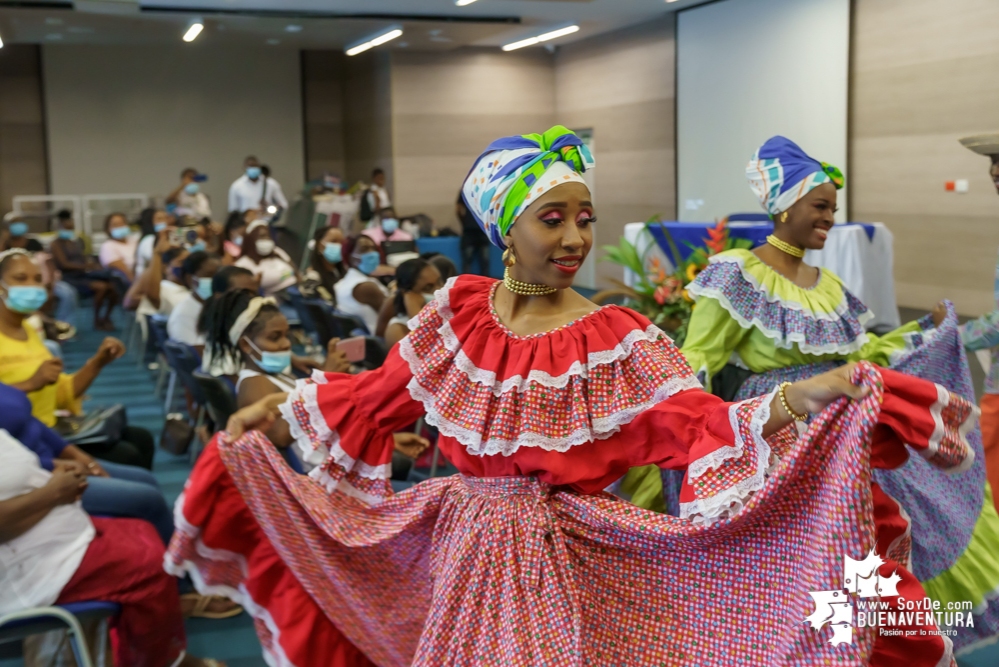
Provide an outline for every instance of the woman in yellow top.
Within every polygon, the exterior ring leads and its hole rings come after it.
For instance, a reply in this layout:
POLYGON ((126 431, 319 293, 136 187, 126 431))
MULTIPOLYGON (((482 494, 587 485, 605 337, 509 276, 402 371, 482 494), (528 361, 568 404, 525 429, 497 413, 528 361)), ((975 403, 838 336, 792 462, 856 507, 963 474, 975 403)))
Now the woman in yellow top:
MULTIPOLYGON (((0 253, 0 382, 25 392, 32 403, 32 414, 47 426, 55 426, 57 410, 67 410, 75 414, 80 414, 83 394, 106 365, 124 354, 125 348, 121 341, 111 337, 105 338, 96 353, 74 374, 63 373, 63 363, 46 348, 36 330, 25 321, 48 299, 40 269, 25 250, 13 249, 0 253)), ((151 468, 155 444, 151 435, 144 429, 126 426, 120 440, 107 444, 83 447, 89 454, 117 463, 151 468)))

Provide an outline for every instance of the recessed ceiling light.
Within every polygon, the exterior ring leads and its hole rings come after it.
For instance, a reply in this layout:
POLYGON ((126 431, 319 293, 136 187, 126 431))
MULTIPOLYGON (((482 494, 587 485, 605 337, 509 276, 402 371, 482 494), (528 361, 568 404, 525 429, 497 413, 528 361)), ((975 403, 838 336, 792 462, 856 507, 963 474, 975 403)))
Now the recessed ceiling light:
POLYGON ((192 22, 183 36, 182 40, 189 43, 194 41, 203 30, 204 26, 200 19, 198 19, 192 22))
POLYGON ((0 39, 0 48, 3 48, 3 41, 1 36, 0 39))
POLYGON ((502 48, 503 51, 509 51, 534 45, 576 32, 580 29, 578 25, 573 25, 561 29, 542 34, 541 35, 505 45, 502 48))
POLYGON ((269 45, 278 45, 281 43, 279 39, 272 38, 265 41, 269 45))
POLYGON ((394 28, 368 40, 350 47, 345 50, 346 55, 351 56, 358 54, 397 38, 403 34, 403 30, 399 28, 394 28))
POLYGON ((296 33, 300 32, 304 29, 301 25, 290 24, 285 27, 285 31, 289 33, 296 33))
POLYGON ((456 6, 467 6, 477 1, 475 0, 456 0, 455 2, 456 6))

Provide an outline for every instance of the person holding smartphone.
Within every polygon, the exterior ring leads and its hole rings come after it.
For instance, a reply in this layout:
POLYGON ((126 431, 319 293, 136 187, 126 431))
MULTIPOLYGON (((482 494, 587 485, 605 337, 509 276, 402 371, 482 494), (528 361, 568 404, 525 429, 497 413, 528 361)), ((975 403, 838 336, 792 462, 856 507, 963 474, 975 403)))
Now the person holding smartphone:
POLYGON ((166 204, 176 204, 178 215, 192 218, 199 221, 212 218, 212 213, 210 202, 206 194, 202 192, 200 184, 206 181, 207 177, 193 168, 188 167, 182 171, 180 184, 166 197, 166 204))

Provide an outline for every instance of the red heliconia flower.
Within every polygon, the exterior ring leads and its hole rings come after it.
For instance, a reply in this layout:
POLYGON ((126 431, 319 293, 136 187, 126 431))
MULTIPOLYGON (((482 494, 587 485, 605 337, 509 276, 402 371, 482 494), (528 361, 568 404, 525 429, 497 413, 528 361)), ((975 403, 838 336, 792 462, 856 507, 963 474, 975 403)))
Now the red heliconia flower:
POLYGON ((724 251, 728 237, 728 232, 726 228, 727 218, 722 218, 714 227, 706 230, 709 236, 705 241, 705 245, 711 252, 708 254, 714 255, 724 251))

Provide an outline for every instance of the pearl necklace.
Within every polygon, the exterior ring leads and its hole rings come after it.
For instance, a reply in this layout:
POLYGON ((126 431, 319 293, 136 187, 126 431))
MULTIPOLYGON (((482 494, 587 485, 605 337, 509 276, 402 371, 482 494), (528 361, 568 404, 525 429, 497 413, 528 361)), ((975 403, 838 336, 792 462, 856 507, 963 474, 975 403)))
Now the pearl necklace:
POLYGON ((511 277, 509 267, 504 270, 504 276, 503 281, 505 286, 511 293, 524 296, 543 296, 555 293, 558 289, 542 284, 535 284, 523 282, 516 280, 511 277))
POLYGON ((766 237, 766 243, 787 254, 797 258, 803 258, 805 255, 805 250, 797 247, 782 240, 771 234, 766 237))

